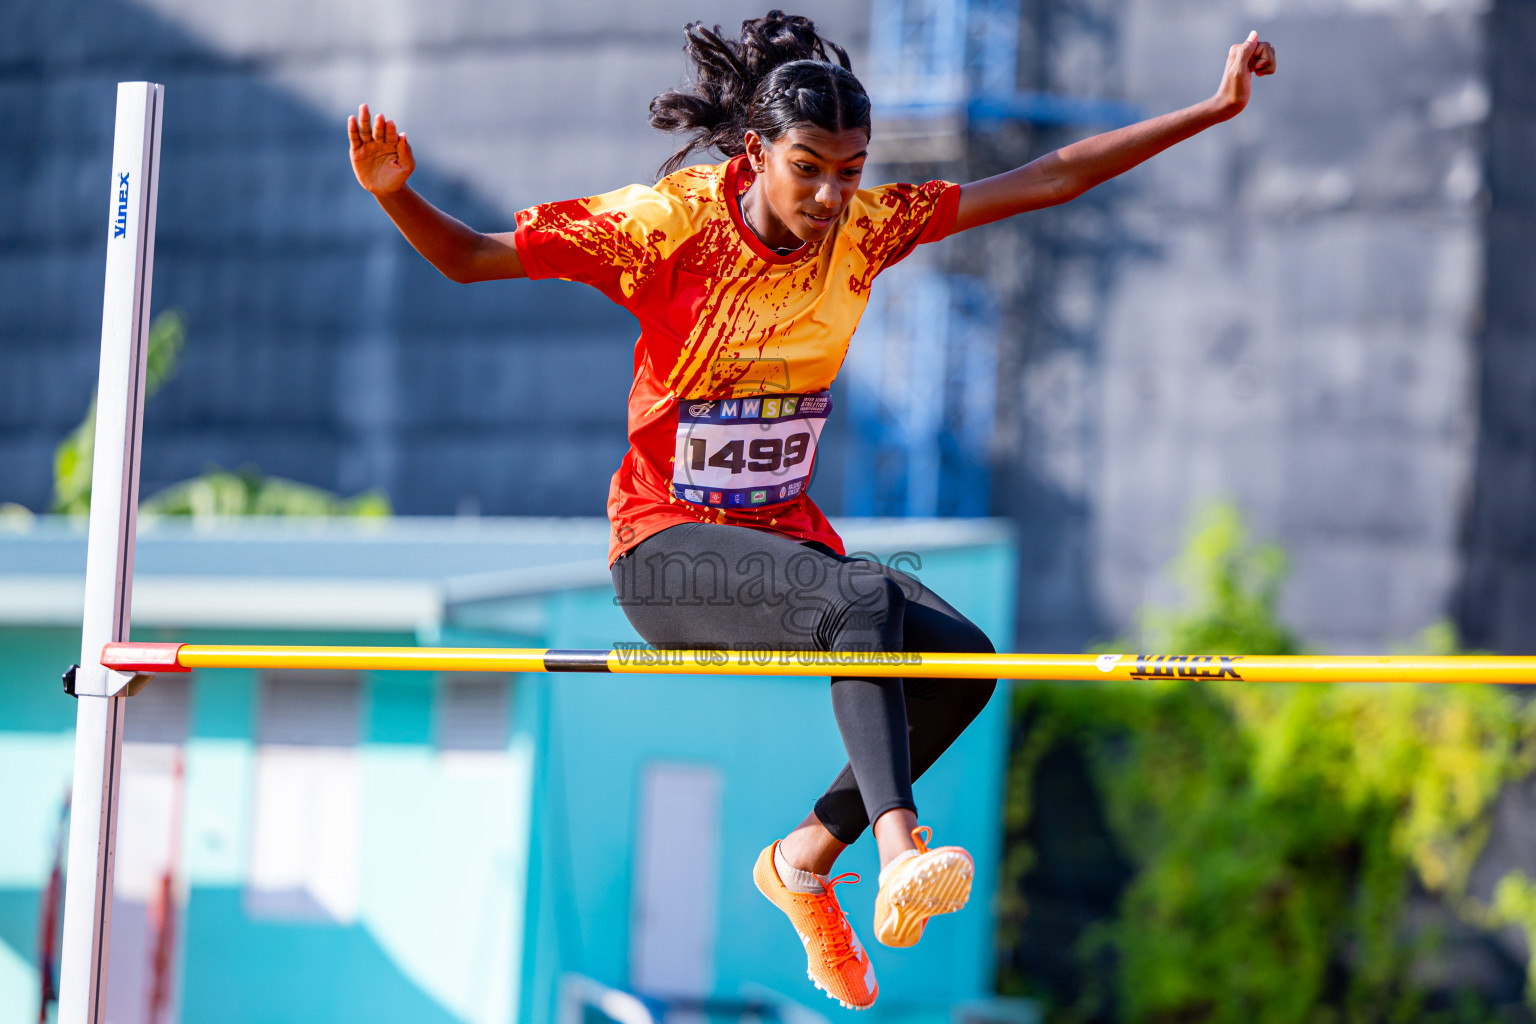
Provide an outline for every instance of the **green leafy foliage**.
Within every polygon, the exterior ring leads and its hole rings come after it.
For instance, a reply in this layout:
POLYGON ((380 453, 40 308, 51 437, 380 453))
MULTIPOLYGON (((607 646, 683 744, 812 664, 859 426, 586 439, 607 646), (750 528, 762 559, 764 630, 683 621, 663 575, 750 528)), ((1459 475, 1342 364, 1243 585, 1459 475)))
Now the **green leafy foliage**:
MULTIPOLYGON (((236 473, 213 467, 200 476, 174 485, 140 503, 140 512, 147 515, 206 517, 257 515, 276 516, 388 516, 392 512, 388 497, 375 489, 347 499, 316 487, 281 478, 263 476, 254 466, 246 466, 236 473)), ((54 495, 51 510, 64 515, 85 515, 89 513, 97 404, 94 394, 84 420, 56 448, 54 463, 54 495)), ((149 327, 146 360, 146 402, 175 374, 186 337, 185 319, 179 311, 173 310, 159 314, 149 327)), ((2 510, 8 521, 21 518, 15 510, 2 510)))
POLYGON ((1141 612, 1140 640, 1145 649, 1175 653, 1242 653, 1254 655, 1287 655, 1299 652, 1298 640, 1279 621, 1278 602, 1287 570, 1285 553, 1275 544, 1250 544, 1240 512, 1231 504, 1217 503, 1204 508, 1195 520, 1184 549, 1172 568, 1187 597, 1185 605, 1175 609, 1147 608, 1141 612))
MULTIPOLYGON (((54 497, 51 510, 62 514, 83 515, 89 512, 97 406, 97 399, 94 392, 84 419, 56 448, 54 462, 54 497)), ((185 341, 185 320, 179 310, 164 311, 152 321, 148 332, 146 362, 145 398, 146 402, 173 376, 185 341)))
POLYGON ((237 472, 211 470, 196 478, 173 485, 139 504, 143 515, 191 516, 195 518, 254 515, 279 516, 345 516, 386 517, 392 513, 386 496, 377 491, 365 492, 349 499, 315 487, 280 478, 265 478, 252 466, 237 472))
MULTIPOLYGON (((1479 927, 1515 922, 1536 935, 1536 883, 1507 878, 1491 910, 1466 897, 1467 876, 1487 836, 1489 807, 1505 783, 1530 771, 1536 758, 1536 715, 1509 693, 1490 687, 1252 685, 1234 681, 1101 684, 1039 683, 1016 690, 1017 738, 1011 765, 1008 828, 1015 840, 1005 861, 1003 948, 1016 944, 1029 912, 1017 895, 1035 857, 1019 839, 1035 812, 1033 774, 1046 753, 1068 744, 1085 759, 1114 840, 1135 871, 1114 917, 1090 927, 1078 947, 1084 962, 1108 967, 1057 1010, 1059 1020, 1194 1021, 1271 1024, 1424 1020, 1420 967, 1435 954, 1435 932, 1417 925, 1406 912, 1410 892, 1427 892, 1479 927)), ((1118 648, 1181 654, 1291 654, 1300 646, 1277 614, 1286 561, 1279 548, 1251 543, 1235 508, 1219 504, 1200 513, 1175 569, 1188 597, 1183 606, 1142 613, 1140 636, 1118 648)), ((1453 653, 1455 631, 1442 623, 1420 638, 1421 653, 1453 653)), ((1004 972, 1004 991, 1029 991, 1031 979, 1004 972)))
POLYGON ((1513 871, 1502 878, 1495 889, 1492 906, 1487 909, 1486 923, 1490 926, 1513 925, 1523 931, 1530 954, 1527 966, 1527 1000, 1536 1005, 1536 883, 1520 871, 1513 871))

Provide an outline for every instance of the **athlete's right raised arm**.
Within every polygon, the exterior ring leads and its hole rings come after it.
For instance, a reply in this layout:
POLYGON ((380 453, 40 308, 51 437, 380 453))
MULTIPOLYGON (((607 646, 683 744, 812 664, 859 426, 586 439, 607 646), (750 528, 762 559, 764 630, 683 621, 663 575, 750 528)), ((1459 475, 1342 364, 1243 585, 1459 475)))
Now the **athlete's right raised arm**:
POLYGON ((371 117, 367 104, 362 104, 358 113, 348 118, 351 163, 359 183, 370 192, 412 246, 445 276, 459 283, 526 277, 510 232, 491 234, 479 232, 434 207, 405 184, 416 166, 407 136, 381 114, 371 117))

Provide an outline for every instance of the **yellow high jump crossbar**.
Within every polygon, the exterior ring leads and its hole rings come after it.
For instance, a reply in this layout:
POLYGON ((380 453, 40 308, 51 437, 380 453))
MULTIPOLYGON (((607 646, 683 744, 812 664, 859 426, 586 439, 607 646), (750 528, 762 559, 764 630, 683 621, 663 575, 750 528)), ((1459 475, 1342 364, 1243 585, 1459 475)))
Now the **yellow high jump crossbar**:
POLYGON ((1496 656, 1338 656, 973 654, 738 650, 656 650, 641 647, 593 650, 486 648, 261 646, 118 642, 104 646, 100 664, 117 672, 143 674, 190 671, 195 668, 239 668, 485 672, 565 672, 694 675, 907 677, 1085 681, 1224 680, 1272 683, 1377 683, 1536 684, 1536 657, 1496 656))

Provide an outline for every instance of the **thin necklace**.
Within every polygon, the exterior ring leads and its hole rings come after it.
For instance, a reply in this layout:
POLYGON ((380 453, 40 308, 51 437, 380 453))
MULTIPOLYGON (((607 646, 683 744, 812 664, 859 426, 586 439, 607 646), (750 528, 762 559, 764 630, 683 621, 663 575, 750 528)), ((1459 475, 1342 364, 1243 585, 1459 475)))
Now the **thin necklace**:
POLYGON ((775 247, 766 242, 751 221, 743 197, 750 192, 750 185, 748 190, 737 197, 738 207, 742 216, 742 220, 763 245, 776 255, 788 255, 805 248, 806 242, 802 239, 799 245, 788 247, 775 247))

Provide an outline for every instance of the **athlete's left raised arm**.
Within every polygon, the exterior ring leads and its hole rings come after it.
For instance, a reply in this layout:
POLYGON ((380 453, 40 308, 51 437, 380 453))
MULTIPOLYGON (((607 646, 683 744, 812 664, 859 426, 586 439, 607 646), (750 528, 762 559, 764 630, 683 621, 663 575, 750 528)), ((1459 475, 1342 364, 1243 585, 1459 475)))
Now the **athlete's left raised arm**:
POLYGON ((1240 113, 1248 103, 1253 75, 1270 75, 1276 70, 1275 48, 1252 32, 1246 40, 1231 47, 1220 87, 1212 98, 1183 109, 1074 143, 1014 170, 961 186, 955 232, 990 223, 1019 213, 1065 203, 1097 185, 1132 168, 1168 148, 1240 113))

